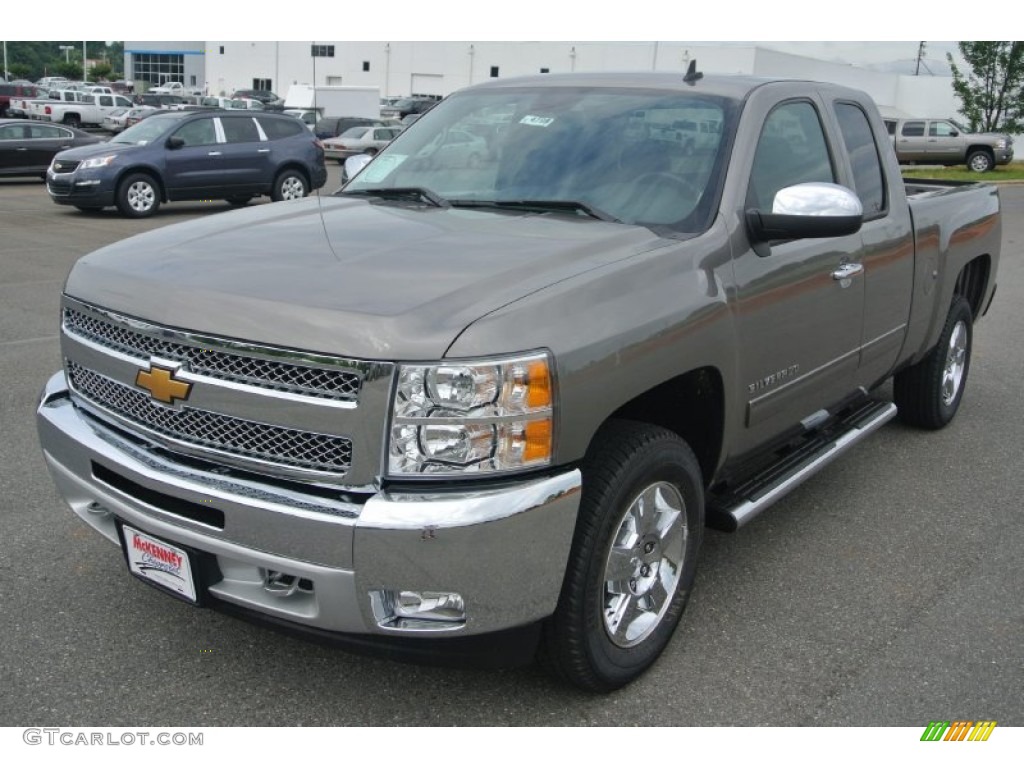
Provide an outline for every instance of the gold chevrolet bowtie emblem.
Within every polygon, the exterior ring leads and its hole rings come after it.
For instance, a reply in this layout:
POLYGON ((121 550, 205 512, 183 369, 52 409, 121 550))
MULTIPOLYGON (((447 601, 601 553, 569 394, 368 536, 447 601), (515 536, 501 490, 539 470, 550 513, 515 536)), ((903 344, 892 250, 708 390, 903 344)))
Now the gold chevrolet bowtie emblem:
POLYGON ((148 391, 154 399, 164 403, 173 404, 175 400, 184 400, 188 398, 192 384, 188 382, 177 380, 173 378, 176 371, 151 364, 149 371, 139 370, 135 381, 136 385, 148 391))

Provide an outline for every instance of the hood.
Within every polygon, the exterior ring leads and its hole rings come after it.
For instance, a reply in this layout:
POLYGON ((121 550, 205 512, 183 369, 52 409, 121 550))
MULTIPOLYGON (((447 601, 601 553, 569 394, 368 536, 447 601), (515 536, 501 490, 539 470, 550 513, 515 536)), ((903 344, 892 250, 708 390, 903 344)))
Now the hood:
MULTIPOLYGON (((463 329, 486 314, 556 282, 664 244, 663 240, 644 228, 556 214, 531 214, 398 206, 335 196, 257 206, 162 228, 117 243, 81 258, 70 272, 65 292, 83 301, 165 325, 222 336, 368 360, 427 360, 440 358, 463 329)), ((508 346, 494 353, 518 351, 515 328, 509 328, 508 346)))
POLYGON ((130 144, 113 144, 106 140, 100 139, 98 143, 92 143, 62 151, 57 154, 57 158, 62 160, 83 161, 90 158, 114 154, 121 154, 144 148, 143 146, 130 144))

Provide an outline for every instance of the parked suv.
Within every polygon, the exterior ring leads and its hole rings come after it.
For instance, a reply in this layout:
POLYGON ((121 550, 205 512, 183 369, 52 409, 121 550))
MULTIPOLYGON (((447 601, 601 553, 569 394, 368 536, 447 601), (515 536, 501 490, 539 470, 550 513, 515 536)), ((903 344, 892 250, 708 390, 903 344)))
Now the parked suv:
POLYGON ((327 176, 322 146, 297 119, 282 115, 262 113, 194 112, 171 112, 153 115, 104 144, 65 151, 55 156, 47 173, 47 189, 54 202, 88 211, 115 205, 123 215, 136 218, 154 215, 162 202, 218 198, 242 206, 257 195, 269 195, 276 201, 303 197, 325 184, 327 176))

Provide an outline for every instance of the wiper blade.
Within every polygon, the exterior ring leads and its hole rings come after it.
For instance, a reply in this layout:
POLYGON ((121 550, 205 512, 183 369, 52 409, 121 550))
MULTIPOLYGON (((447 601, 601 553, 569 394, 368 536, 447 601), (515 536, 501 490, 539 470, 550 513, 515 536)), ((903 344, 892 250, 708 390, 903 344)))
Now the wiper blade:
POLYGON ((376 188, 353 190, 346 190, 338 193, 342 196, 356 196, 377 197, 390 200, 418 200, 440 208, 450 207, 450 202, 428 188, 420 187, 392 187, 390 188, 376 188))
POLYGON ((451 205, 459 207, 480 207, 543 211, 562 211, 582 213, 596 219, 607 222, 621 223, 619 219, 596 207, 582 201, 566 200, 497 200, 493 201, 463 200, 452 201, 451 205))

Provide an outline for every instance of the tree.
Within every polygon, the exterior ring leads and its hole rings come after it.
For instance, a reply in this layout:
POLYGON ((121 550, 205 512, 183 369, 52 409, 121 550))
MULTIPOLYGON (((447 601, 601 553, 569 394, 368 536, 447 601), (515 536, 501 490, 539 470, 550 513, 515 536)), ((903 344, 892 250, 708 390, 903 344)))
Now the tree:
POLYGON ((81 80, 83 71, 82 63, 74 61, 60 61, 53 64, 51 69, 59 74, 71 80, 81 80))
POLYGON ((970 124, 972 130, 1024 133, 1024 43, 1017 41, 958 42, 959 51, 970 68, 970 73, 961 73, 951 55, 947 54, 953 77, 953 88, 962 105, 960 112, 970 124))
POLYGON ((103 62, 99 62, 90 67, 90 79, 93 81, 99 81, 108 79, 113 70, 110 64, 103 62))

